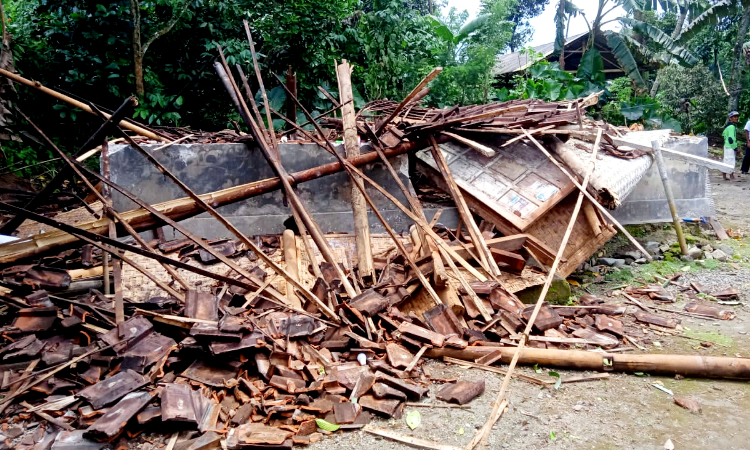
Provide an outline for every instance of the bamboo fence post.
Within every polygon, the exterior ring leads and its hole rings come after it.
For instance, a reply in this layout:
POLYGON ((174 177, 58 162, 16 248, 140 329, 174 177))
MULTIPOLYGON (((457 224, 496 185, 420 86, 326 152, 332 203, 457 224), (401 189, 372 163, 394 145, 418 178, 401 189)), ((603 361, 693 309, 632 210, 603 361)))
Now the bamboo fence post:
POLYGON ((660 177, 662 182, 670 211, 673 221, 674 228, 676 232, 682 255, 688 255, 688 249, 683 232, 680 219, 678 215, 673 192, 670 185, 665 163, 662 154, 660 144, 658 140, 651 141, 651 143, 660 177))

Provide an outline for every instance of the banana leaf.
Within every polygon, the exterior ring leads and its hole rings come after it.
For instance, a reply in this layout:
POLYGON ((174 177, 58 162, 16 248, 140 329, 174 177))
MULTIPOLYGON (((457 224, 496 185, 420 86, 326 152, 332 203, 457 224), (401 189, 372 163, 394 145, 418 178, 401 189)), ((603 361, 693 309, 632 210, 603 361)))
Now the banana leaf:
POLYGON ((676 42, 679 45, 684 45, 696 35, 707 27, 716 25, 724 17, 734 14, 737 10, 733 0, 722 0, 706 10, 692 21, 681 33, 676 42))
POLYGON ((690 51, 683 47, 676 44, 674 40, 668 35, 650 24, 631 18, 624 17, 619 19, 623 25, 627 25, 657 44, 672 55, 683 65, 691 67, 698 63, 699 59, 694 56, 690 51))
POLYGON ((476 31, 486 24, 491 17, 491 14, 481 14, 471 21, 467 23, 459 30, 457 35, 454 38, 454 43, 458 43, 467 37, 472 33, 476 31))
POLYGON ((626 44, 625 40, 617 33, 610 31, 606 31, 604 34, 615 58, 626 73, 635 83, 639 88, 644 89, 646 88, 646 84, 642 77, 635 59, 626 44))

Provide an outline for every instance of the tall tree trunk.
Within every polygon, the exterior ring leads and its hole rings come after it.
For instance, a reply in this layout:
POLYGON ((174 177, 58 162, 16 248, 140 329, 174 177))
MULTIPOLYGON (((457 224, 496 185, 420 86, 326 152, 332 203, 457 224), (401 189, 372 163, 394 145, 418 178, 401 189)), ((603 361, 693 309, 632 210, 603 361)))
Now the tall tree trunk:
MULTIPOLYGON (((673 40, 677 39, 680 35, 682 31, 685 20, 689 9, 685 7, 681 9, 679 17, 674 30, 671 36, 673 40)), ((651 90, 650 95, 653 99, 657 94, 659 89, 661 78, 661 71, 657 71, 657 75, 651 90)), ((669 54, 667 56, 666 64, 670 63, 672 56, 673 55, 669 54)))
POLYGON ((556 21, 558 30, 557 31, 558 36, 557 39, 560 39, 560 35, 561 36, 559 61, 560 69, 565 71, 565 46, 567 35, 566 37, 564 33, 565 7, 566 0, 560 0, 559 2, 556 21))
POLYGON ((130 4, 133 21, 133 29, 132 40, 134 69, 136 92, 138 98, 143 98, 145 91, 143 73, 143 64, 145 55, 149 47, 155 40, 169 32, 179 20, 189 6, 190 2, 186 0, 182 7, 178 12, 173 10, 172 17, 166 24, 147 39, 145 43, 142 42, 142 26, 140 6, 140 0, 130 0, 130 4))
POLYGON ((741 69, 743 64, 742 57, 742 47, 750 26, 750 5, 744 9, 739 27, 734 48, 729 85, 730 96, 728 106, 728 111, 737 110, 741 91, 741 69))
POLYGON ((140 50, 136 50, 136 46, 134 43, 134 68, 135 82, 136 94, 139 99, 143 98, 145 94, 144 80, 143 75, 143 54, 140 50))
MULTIPOLYGON (((12 126, 14 124, 13 109, 13 104, 16 99, 16 92, 12 81, 3 77, 0 81, 0 141, 9 140, 17 140, 18 138, 14 136, 12 126)), ((11 37, 6 28, 7 24, 2 2, 2 0, 0 0, 0 21, 2 21, 2 39, 0 42, 0 68, 11 72, 15 72, 13 56, 10 47, 11 37)))
POLYGON ((141 27, 140 4, 139 0, 130 0, 130 4, 133 21, 132 44, 133 50, 134 72, 135 78, 136 94, 139 99, 142 99, 145 94, 145 90, 143 76, 143 60, 144 54, 141 43, 141 27))

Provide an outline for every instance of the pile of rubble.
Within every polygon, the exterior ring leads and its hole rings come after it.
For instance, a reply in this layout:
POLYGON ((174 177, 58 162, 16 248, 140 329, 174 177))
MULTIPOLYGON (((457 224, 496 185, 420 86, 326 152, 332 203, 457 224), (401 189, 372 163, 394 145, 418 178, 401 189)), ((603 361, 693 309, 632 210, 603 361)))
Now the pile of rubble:
MULTIPOLYGON (((748 378, 748 363, 732 358, 716 358, 706 366, 685 355, 626 355, 627 350, 646 348, 645 326, 661 332, 678 326, 648 302, 669 300, 662 285, 621 292, 621 296, 643 310, 626 318, 624 307, 587 294, 574 305, 554 305, 544 300, 554 276, 568 275, 620 229, 644 255, 648 254, 587 190, 591 166, 579 177, 546 150, 575 135, 594 163, 600 149, 613 159, 643 158, 643 150, 621 144, 618 129, 584 119, 585 109, 597 101, 597 96, 562 102, 520 101, 432 110, 417 105, 436 69, 400 103, 376 101, 355 115, 346 62, 339 67, 342 119, 326 118, 324 130, 288 90, 287 95, 316 128, 311 132, 289 119, 293 139, 316 143, 336 158, 337 162, 290 175, 281 163, 270 107, 263 118, 252 95, 243 96, 220 51, 216 68, 249 131, 237 140, 259 147, 278 177, 199 196, 117 125, 133 105, 129 99, 111 117, 100 112, 104 125, 79 152, 81 157, 109 133, 118 134, 187 196, 154 206, 109 180, 108 144, 101 145, 103 174, 92 172, 37 131, 67 166, 37 197, 44 198, 69 177, 79 177, 99 203, 93 218, 47 217, 34 212, 39 198, 22 207, 0 202, 0 209, 14 217, 1 228, 6 233, 16 230, 24 219, 46 231, 0 246, 2 300, 9 320, 0 331, 5 341, 0 351, 3 391, 0 410, 10 417, 14 431, 35 415, 48 425, 11 443, 17 448, 41 450, 96 449, 148 429, 198 429, 196 437, 178 444, 180 449, 280 449, 317 441, 323 434, 365 427, 373 415, 400 418, 406 404, 423 400, 431 384, 441 384, 437 400, 465 405, 484 391, 484 384, 432 378, 421 364, 427 356, 513 376, 516 363, 613 371, 644 370, 688 375, 748 378), (296 184, 341 170, 352 181, 356 257, 342 262, 296 191, 296 184), (215 209, 275 189, 284 191, 295 225, 282 235, 248 237, 215 209), (461 220, 452 229, 426 218, 418 197, 400 179, 387 158, 419 150, 422 167, 451 198, 461 220), (511 190, 493 193, 489 172, 453 174, 456 149, 445 142, 460 144, 477 171, 502 162, 502 148, 518 143, 534 160, 511 190), (234 238, 210 242, 195 235, 179 221, 205 212, 218 221, 234 238), (390 201, 414 223, 409 236, 398 234, 378 210, 370 195, 375 191, 390 201), (359 168, 379 160, 399 186, 405 205, 359 168), (143 299, 125 298, 128 271, 136 271, 162 294, 143 299), (534 279, 543 287, 534 305, 523 304, 509 287, 518 280, 534 279), (368 208, 388 233, 388 246, 375 253, 367 219, 368 208), (150 242, 138 233, 171 225, 184 239, 166 240, 162 231, 150 242), (111 207, 111 190, 135 202, 140 209, 119 212, 111 207), (368 138, 372 150, 361 155, 357 135, 368 138), (330 141, 342 135, 346 157, 330 141), (501 140, 490 144, 476 136, 484 132, 501 140), (492 366, 509 362, 507 371, 492 366)), ((472 442, 481 442, 506 406, 503 386, 491 416, 472 442)), ((683 314, 729 319, 732 314, 696 302, 683 314)), ((126 128, 154 140, 186 140, 131 124, 126 128)), ((549 381, 523 375, 523 380, 545 386, 549 381)), ((238 136, 232 132, 214 138, 227 141, 238 136)), ((177 433, 169 441, 168 450, 176 448, 177 433)))

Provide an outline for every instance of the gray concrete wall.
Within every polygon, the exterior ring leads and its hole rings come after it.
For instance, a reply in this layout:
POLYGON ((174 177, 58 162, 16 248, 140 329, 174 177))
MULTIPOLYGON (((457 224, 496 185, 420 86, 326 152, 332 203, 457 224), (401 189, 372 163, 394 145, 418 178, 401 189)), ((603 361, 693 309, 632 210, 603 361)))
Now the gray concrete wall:
MULTIPOLYGON (((715 212, 711 195, 708 168, 671 159, 665 156, 668 174, 679 216, 683 218, 692 218, 713 216, 715 212)), ((623 224, 640 224, 672 221, 663 186, 656 164, 653 164, 619 208, 613 212, 613 216, 623 224)), ((703 157, 708 157, 708 149, 707 138, 703 137, 682 136, 669 139, 662 147, 703 157)))
MULTIPOLYGON (((155 152, 156 145, 144 146, 153 156, 199 195, 275 176, 259 149, 233 143, 229 144, 179 144, 155 152)), ((298 185, 297 192, 325 233, 343 232, 350 233, 354 231, 350 201, 352 185, 346 173, 338 173, 298 185)), ((117 145, 111 147, 111 171, 113 181, 131 191, 144 200, 152 204, 186 196, 177 186, 162 175, 131 147, 126 145, 117 145)), ((292 215, 279 190, 219 208, 218 211, 247 235, 278 234, 284 231, 283 222, 292 215)), ((282 163, 289 173, 336 161, 334 157, 317 145, 286 143, 279 146, 282 163)), ((204 213, 182 222, 190 230, 203 237, 210 239, 229 236, 229 232, 208 214, 204 213)), ((400 232, 407 231, 412 222, 382 195, 372 189, 367 190, 390 225, 400 232)), ((382 163, 372 163, 363 168, 365 173, 383 186, 404 204, 406 200, 382 163)), ((118 193, 113 194, 114 207, 119 211, 134 209, 136 205, 118 193)), ((405 185, 411 187, 406 170, 398 170, 407 164, 407 156, 391 158, 405 185)), ((384 233, 385 229, 370 211, 370 224, 373 233, 384 233)), ((168 238, 178 237, 171 228, 165 231, 168 238)), ((429 220, 435 211, 426 210, 426 214, 429 220)), ((363 153, 369 151, 369 147, 362 147, 363 153)))

